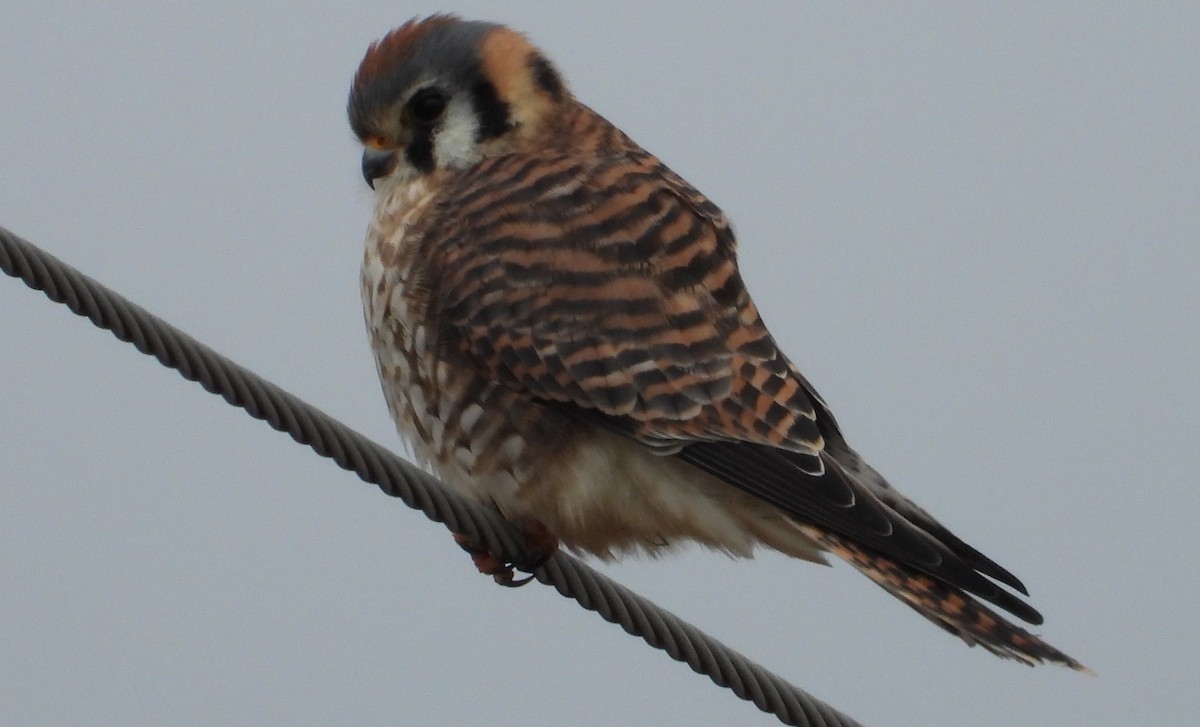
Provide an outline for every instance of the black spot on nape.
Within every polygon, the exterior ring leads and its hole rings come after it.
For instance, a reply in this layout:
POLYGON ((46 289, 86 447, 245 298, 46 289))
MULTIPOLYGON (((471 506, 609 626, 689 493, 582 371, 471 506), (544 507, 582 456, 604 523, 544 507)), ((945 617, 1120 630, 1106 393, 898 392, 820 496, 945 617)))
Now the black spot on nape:
POLYGON ((531 55, 529 63, 535 83, 544 91, 556 101, 560 100, 564 92, 564 86, 561 76, 548 59, 539 53, 535 53, 531 55))
POLYGON ((413 137, 405 151, 406 158, 411 165, 422 173, 427 174, 434 170, 433 146, 433 128, 429 127, 417 126, 413 137))
POLYGON ((471 98, 479 123, 476 140, 481 141, 498 137, 509 131, 511 127, 508 104, 498 96, 495 86, 486 79, 481 78, 474 83, 471 89, 471 98))

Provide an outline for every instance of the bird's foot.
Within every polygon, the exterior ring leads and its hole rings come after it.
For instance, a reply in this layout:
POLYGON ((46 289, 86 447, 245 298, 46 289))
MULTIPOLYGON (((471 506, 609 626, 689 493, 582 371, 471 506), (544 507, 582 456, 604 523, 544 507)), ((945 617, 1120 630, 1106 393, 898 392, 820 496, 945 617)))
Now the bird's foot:
POLYGON ((519 587, 533 580, 532 572, 545 563, 558 549, 558 540, 547 531, 544 526, 537 524, 536 526, 525 530, 526 546, 532 557, 527 563, 512 563, 502 560, 476 543, 467 534, 453 533, 454 541, 470 555, 479 572, 491 576, 497 584, 507 587, 519 587), (519 579, 515 576, 514 567, 530 574, 519 579))

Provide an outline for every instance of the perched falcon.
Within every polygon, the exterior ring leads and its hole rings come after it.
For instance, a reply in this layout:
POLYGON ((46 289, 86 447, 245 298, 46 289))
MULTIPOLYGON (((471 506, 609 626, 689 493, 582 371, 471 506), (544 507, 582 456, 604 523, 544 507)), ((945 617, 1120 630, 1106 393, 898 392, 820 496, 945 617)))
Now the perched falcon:
POLYGON ((956 536, 896 490, 849 447, 826 404, 771 338, 738 273, 733 232, 720 208, 573 95, 553 64, 522 36, 503 26, 438 15, 406 23, 369 48, 354 79, 347 109, 353 130, 364 146, 361 171, 377 195, 362 268, 364 314, 390 412, 417 455, 459 493, 494 507, 549 551, 555 543, 604 558, 632 551, 655 552, 687 540, 742 557, 762 545, 816 563, 832 551, 940 627, 994 653, 1031 664, 1048 661, 1083 670, 1083 665, 985 607, 985 601, 1037 625, 1042 617, 1004 586, 1028 594, 1017 578, 956 536))

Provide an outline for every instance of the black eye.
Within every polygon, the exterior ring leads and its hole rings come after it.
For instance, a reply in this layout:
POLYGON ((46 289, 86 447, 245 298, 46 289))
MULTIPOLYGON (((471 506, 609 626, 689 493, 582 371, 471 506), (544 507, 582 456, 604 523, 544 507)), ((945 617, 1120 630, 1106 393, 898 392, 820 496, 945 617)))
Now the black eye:
POLYGON ((407 103, 407 107, 414 121, 425 126, 431 125, 438 121, 447 106, 447 98, 441 91, 435 88, 426 88, 417 92, 407 103))

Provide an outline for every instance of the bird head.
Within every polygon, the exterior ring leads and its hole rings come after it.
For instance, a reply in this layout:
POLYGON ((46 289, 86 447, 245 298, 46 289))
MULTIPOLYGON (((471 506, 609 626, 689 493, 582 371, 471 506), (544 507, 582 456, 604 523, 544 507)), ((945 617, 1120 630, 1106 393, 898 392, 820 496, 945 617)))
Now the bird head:
POLYGON ((486 158, 504 154, 536 138, 570 97, 560 75, 543 54, 521 35, 501 25, 464 20, 447 14, 409 21, 370 46, 356 73, 348 102, 351 127, 364 147, 362 166, 364 178, 373 188, 385 179, 406 180, 442 170, 467 168, 486 158))

